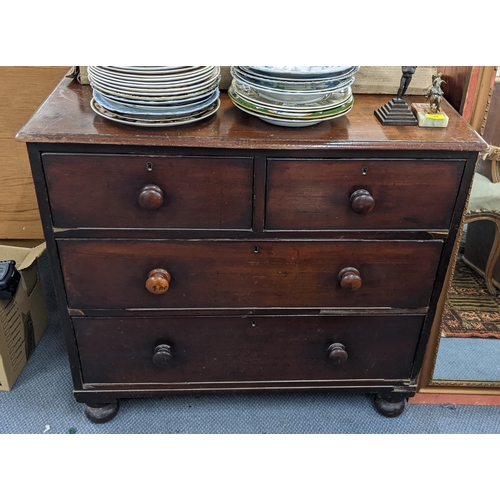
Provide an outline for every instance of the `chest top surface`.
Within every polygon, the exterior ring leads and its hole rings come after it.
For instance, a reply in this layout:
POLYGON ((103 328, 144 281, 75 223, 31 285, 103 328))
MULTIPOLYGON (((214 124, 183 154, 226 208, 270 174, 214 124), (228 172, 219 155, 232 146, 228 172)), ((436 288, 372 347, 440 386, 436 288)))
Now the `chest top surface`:
MULTIPOLYGON (((90 106, 92 88, 65 77, 18 134, 15 139, 25 142, 44 143, 92 144, 219 148, 242 149, 285 150, 314 149, 321 150, 380 150, 483 151, 488 145, 447 102, 443 102, 442 108, 450 118, 448 128, 422 128, 415 126, 381 126, 373 112, 386 103, 390 97, 386 95, 355 95, 355 103, 351 112, 340 118, 303 128, 291 128, 274 126, 242 112, 233 105, 225 92, 221 92, 221 107, 214 116, 193 124, 163 128, 143 128, 124 125, 106 120, 93 112, 90 106)), ((406 97, 407 101, 424 102, 424 97, 406 97)))

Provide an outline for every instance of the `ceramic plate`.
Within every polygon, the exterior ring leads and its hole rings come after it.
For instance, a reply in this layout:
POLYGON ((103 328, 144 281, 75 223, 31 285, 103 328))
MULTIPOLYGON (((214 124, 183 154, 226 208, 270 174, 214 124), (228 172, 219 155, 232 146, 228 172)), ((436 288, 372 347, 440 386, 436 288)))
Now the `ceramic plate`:
POLYGON ((295 127, 293 128, 305 127, 314 125, 343 116, 349 112, 351 108, 340 114, 333 117, 315 120, 291 120, 285 119, 266 116, 251 112, 242 107, 235 103, 235 107, 236 107, 242 111, 251 115, 259 118, 265 122, 275 125, 287 127, 295 127))
POLYGON ((154 99, 146 97, 135 96, 134 98, 131 98, 127 95, 118 95, 115 93, 110 93, 107 91, 103 91, 99 89, 93 88, 93 93, 97 92, 105 97, 117 102, 134 106, 138 105, 147 107, 170 106, 179 106, 187 104, 194 104, 209 98, 216 89, 212 88, 202 92, 198 92, 179 96, 167 96, 162 99, 154 99))
POLYGON ((291 112, 287 110, 283 110, 271 109, 251 103, 234 94, 231 88, 229 89, 228 94, 233 103, 237 104, 247 110, 263 115, 279 118, 299 120, 313 120, 333 117, 344 112, 348 109, 352 108, 354 100, 352 97, 347 100, 341 105, 335 107, 328 110, 313 112, 291 112))
POLYGON ((234 66, 230 68, 232 76, 246 81, 250 83, 273 89, 291 91, 313 91, 340 88, 347 84, 350 80, 351 84, 354 80, 354 76, 358 69, 356 68, 338 78, 306 79, 284 79, 271 77, 270 75, 263 75, 252 71, 246 70, 238 66, 234 66))
POLYGON ((109 95, 125 98, 131 101, 154 101, 158 102, 193 97, 212 91, 217 87, 221 77, 219 76, 209 83, 198 86, 185 89, 166 92, 131 91, 118 88, 118 89, 108 85, 103 85, 97 82, 91 80, 90 83, 92 88, 109 95))
POLYGON ((191 114, 203 110, 215 102, 219 96, 219 89, 217 88, 208 98, 198 102, 175 106, 168 105, 164 106, 145 106, 123 103, 107 97, 94 89, 93 96, 97 104, 110 111, 120 114, 125 114, 141 116, 147 116, 164 117, 164 118, 191 114))
MULTIPOLYGON (((258 85, 248 83, 238 78, 234 77, 236 84, 245 92, 255 91, 260 96, 264 98, 279 102, 300 103, 305 104, 319 102, 332 92, 329 90, 310 91, 304 92, 277 90, 268 88, 258 85)), ((337 89, 334 91, 341 91, 345 88, 349 88, 351 85, 347 85, 343 88, 337 89)))
POLYGON ((310 78, 333 77, 338 77, 352 70, 353 66, 276 66, 246 66, 242 69, 246 69, 266 75, 284 78, 310 78))
POLYGON ((89 81, 91 86, 101 90, 107 90, 116 93, 141 96, 155 96, 159 97, 163 96, 180 95, 194 92, 216 87, 220 80, 220 72, 214 72, 209 79, 192 83, 188 83, 172 86, 152 87, 148 85, 134 86, 104 79, 100 77, 96 77, 91 73, 89 73, 89 81))
POLYGON ((233 91, 238 95, 246 100, 258 105, 266 106, 270 108, 285 109, 298 112, 320 111, 330 109, 343 103, 352 95, 352 89, 348 87, 338 92, 325 94, 323 98, 312 103, 294 102, 283 100, 270 99, 261 95, 252 88, 241 88, 233 78, 231 85, 233 91))
POLYGON ((142 127, 169 127, 193 123, 209 117, 216 113, 220 106, 220 100, 217 101, 205 111, 195 116, 192 115, 185 117, 166 120, 140 120, 142 119, 124 117, 118 114, 111 112, 100 106, 93 98, 90 103, 91 107, 95 113, 104 118, 118 123, 142 127))
POLYGON ((160 66, 124 66, 126 67, 118 66, 106 66, 106 68, 117 71, 121 73, 126 73, 138 75, 153 75, 157 74, 162 75, 173 73, 179 73, 191 70, 193 68, 200 68, 202 67, 186 66, 168 66, 164 67, 160 66))
POLYGON ((220 72, 220 68, 213 66, 204 67, 200 70, 184 72, 180 74, 146 76, 148 75, 132 75, 113 71, 109 71, 107 67, 89 66, 88 73, 97 78, 101 78, 108 81, 137 86, 138 85, 142 86, 146 85, 151 86, 156 86, 161 85, 168 86, 180 83, 190 82, 204 79, 216 72, 220 72))

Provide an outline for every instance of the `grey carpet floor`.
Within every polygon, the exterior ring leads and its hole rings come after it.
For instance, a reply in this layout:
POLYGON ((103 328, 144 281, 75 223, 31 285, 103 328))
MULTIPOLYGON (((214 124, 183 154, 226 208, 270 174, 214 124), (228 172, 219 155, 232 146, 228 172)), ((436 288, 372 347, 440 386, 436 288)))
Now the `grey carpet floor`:
POLYGON ((441 338, 433 378, 440 380, 494 381, 500 381, 500 339, 484 338, 441 338))
POLYGON ((74 400, 68 360, 47 268, 46 256, 42 256, 41 267, 51 321, 48 328, 11 392, 0 392, 0 434, 65 434, 72 430, 80 434, 500 434, 500 406, 457 406, 449 404, 435 405, 408 404, 402 415, 392 419, 381 416, 374 409, 371 396, 360 394, 317 394, 289 393, 269 394, 180 396, 150 399, 122 400, 118 415, 110 422, 103 424, 93 424, 84 417, 83 406, 74 400))

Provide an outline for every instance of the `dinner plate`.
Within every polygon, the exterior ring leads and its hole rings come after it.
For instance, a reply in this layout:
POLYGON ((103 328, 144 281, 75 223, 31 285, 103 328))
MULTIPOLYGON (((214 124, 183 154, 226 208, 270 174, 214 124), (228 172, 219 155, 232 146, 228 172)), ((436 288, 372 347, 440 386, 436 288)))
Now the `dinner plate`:
POLYGON ((188 94, 177 96, 166 96, 161 99, 154 99, 137 96, 131 98, 127 95, 119 95, 115 93, 110 93, 106 90, 96 89, 94 86, 93 90, 94 94, 96 91, 105 97, 124 104, 155 107, 162 106, 178 106, 191 103, 194 104, 210 97, 215 89, 211 88, 201 92, 196 92, 192 94, 188 94))
POLYGON ((300 120, 313 120, 326 118, 335 116, 347 110, 352 108, 354 100, 352 96, 342 104, 330 109, 321 111, 305 112, 292 112, 282 109, 273 109, 253 104, 241 98, 233 93, 232 89, 229 89, 228 94, 233 103, 237 104, 249 111, 264 115, 278 118, 300 120))
POLYGON ((352 70, 353 66, 244 66, 241 68, 245 69, 266 75, 270 75, 283 78, 310 78, 333 77, 338 77, 352 70))
POLYGON ((122 84, 118 82, 105 80, 89 73, 89 81, 91 86, 99 89, 97 90, 107 90, 111 92, 127 95, 160 97, 165 96, 180 95, 194 92, 216 87, 220 80, 220 72, 214 71, 210 78, 205 80, 173 86, 152 87, 147 85, 139 86, 133 86, 126 84, 122 84))
POLYGON ((95 81, 91 82, 91 87, 108 95, 120 97, 128 99, 130 101, 146 101, 148 100, 158 102, 167 101, 177 99, 188 98, 198 96, 214 90, 217 87, 220 80, 220 74, 215 79, 207 84, 200 85, 195 87, 191 87, 183 90, 179 90, 164 92, 131 91, 118 88, 118 89, 108 85, 103 85, 95 81))
POLYGON ((146 120, 129 117, 125 117, 107 110, 101 106, 92 98, 90 102, 91 107, 96 114, 108 120, 123 124, 141 127, 170 127, 189 124, 202 120, 211 116, 216 113, 220 106, 220 100, 217 101, 207 109, 195 116, 191 115, 186 117, 164 120, 146 120))
POLYGON ((107 67, 89 66, 87 71, 91 76, 113 82, 120 83, 127 85, 154 86, 169 86, 181 83, 202 80, 215 72, 220 71, 220 67, 210 66, 204 67, 200 70, 186 72, 179 74, 174 74, 169 76, 165 75, 160 76, 158 75, 151 76, 141 75, 132 75, 108 70, 107 67))
POLYGON ((93 97, 97 103, 109 111, 121 114, 126 114, 142 116, 157 116, 155 117, 180 116, 185 115, 205 109, 215 102, 219 97, 219 90, 218 88, 206 99, 193 103, 183 104, 175 106, 168 105, 164 106, 146 106, 122 103, 106 96, 95 90, 93 92, 93 97))
MULTIPOLYGON (((329 90, 307 91, 303 92, 281 90, 268 88, 260 85, 251 84, 236 77, 234 79, 237 85, 246 92, 250 92, 252 89, 260 96, 264 98, 280 102, 284 102, 308 104, 320 101, 326 96, 331 93, 329 90)), ((350 83, 343 87, 335 90, 336 91, 341 91, 345 88, 350 87, 350 83)))
POLYGON ((287 127, 295 127, 293 128, 305 127, 315 125, 327 121, 338 118, 345 115, 349 112, 352 107, 340 114, 335 116, 321 119, 313 120, 298 120, 277 118, 263 115, 256 113, 250 111, 242 107, 233 101, 234 105, 240 110, 253 116, 257 117, 265 122, 275 125, 287 127))
POLYGON ((173 73, 179 73, 183 72, 188 71, 192 68, 197 68, 192 66, 165 66, 167 67, 159 66, 105 66, 111 70, 115 70, 121 73, 126 73, 138 75, 154 75, 156 74, 161 75, 173 73))
POLYGON ((235 79, 233 79, 231 85, 233 91, 238 95, 245 99, 258 105, 263 105, 271 108, 286 109, 293 111, 320 111, 328 109, 341 104, 347 100, 352 94, 352 90, 350 86, 340 91, 325 94, 322 99, 310 103, 298 102, 292 102, 284 100, 271 99, 261 95, 257 91, 250 87, 242 87, 238 85, 235 79))
POLYGON ((354 80, 354 76, 358 69, 356 68, 338 78, 306 79, 295 79, 291 78, 285 79, 272 77, 269 75, 264 75, 250 71, 238 66, 234 66, 230 68, 231 75, 250 83, 273 89, 289 91, 314 91, 340 88, 347 84, 351 84, 354 80))

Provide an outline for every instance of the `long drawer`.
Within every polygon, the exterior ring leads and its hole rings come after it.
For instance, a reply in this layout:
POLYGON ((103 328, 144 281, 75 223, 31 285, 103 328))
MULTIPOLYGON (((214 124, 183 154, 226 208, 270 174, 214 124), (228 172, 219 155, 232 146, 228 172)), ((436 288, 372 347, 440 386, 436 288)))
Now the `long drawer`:
POLYGON ((369 307, 418 308, 427 306, 433 287, 443 241, 316 241, 142 240, 93 240, 63 239, 58 242, 69 307, 79 309, 182 308, 260 308, 287 307, 294 308, 369 307))
POLYGON ((252 224, 253 190, 253 158, 237 157, 185 157, 122 155, 75 155, 44 153, 42 158, 54 225, 61 228, 153 228, 250 229, 252 224))
POLYGON ((288 230, 387 229, 448 229, 465 163, 461 161, 389 160, 315 160, 273 159, 268 161, 267 167, 266 230, 288 230))
POLYGON ((416 316, 319 317, 213 317, 125 318, 74 318, 73 322, 80 356, 84 383, 165 383, 198 382, 207 383, 228 382, 369 379, 403 379, 408 377, 424 316, 416 316))

